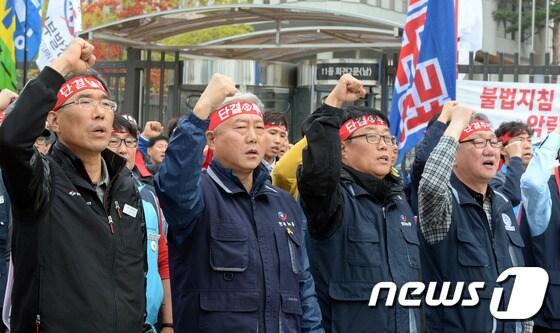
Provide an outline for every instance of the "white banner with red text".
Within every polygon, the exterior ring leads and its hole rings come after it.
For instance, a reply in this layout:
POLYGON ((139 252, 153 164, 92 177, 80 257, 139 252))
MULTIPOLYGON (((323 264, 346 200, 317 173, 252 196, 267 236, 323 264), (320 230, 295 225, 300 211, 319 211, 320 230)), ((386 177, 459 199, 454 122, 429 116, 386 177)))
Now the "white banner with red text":
POLYGON ((486 115, 495 130, 502 122, 511 121, 524 121, 535 130, 534 140, 540 141, 558 125, 560 113, 560 84, 552 84, 474 81, 467 80, 458 80, 456 88, 456 98, 460 103, 486 115))

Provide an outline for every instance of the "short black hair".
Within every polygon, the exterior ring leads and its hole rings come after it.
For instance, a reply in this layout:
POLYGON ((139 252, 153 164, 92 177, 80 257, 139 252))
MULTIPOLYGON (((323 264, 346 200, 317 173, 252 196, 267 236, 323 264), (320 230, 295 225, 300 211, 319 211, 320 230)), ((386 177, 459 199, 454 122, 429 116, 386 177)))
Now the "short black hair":
POLYGON ((283 113, 277 112, 265 112, 263 118, 264 124, 267 125, 271 125, 284 126, 284 127, 288 128, 288 126, 286 118, 283 113))
POLYGON ((110 92, 106 81, 100 73, 95 70, 91 68, 90 68, 85 71, 86 72, 80 73, 76 73, 72 72, 65 76, 65 80, 68 81, 76 77, 81 76, 94 77, 97 81, 98 79, 110 96, 110 92))
POLYGON ((379 110, 368 107, 362 106, 356 106, 352 105, 345 108, 345 113, 344 122, 352 119, 356 119, 361 117, 365 115, 370 115, 374 117, 382 120, 386 123, 389 128, 390 126, 389 121, 387 117, 384 113, 379 110))
POLYGON ((158 141, 162 141, 163 140, 167 142, 169 142, 168 136, 160 135, 156 137, 150 139, 147 147, 150 148, 154 146, 158 141))
POLYGON ((175 128, 177 127, 179 119, 178 117, 172 117, 167 124, 167 133, 169 138, 171 137, 175 128))
POLYGON ((499 125, 499 127, 495 130, 495 134, 497 137, 501 137, 507 134, 512 137, 517 136, 525 132, 531 137, 535 130, 524 122, 520 121, 511 121, 509 122, 504 122, 499 125))
POLYGON ((125 130, 132 136, 136 138, 138 135, 138 131, 136 126, 126 118, 122 115, 115 115, 113 125, 113 129, 120 130, 125 130))

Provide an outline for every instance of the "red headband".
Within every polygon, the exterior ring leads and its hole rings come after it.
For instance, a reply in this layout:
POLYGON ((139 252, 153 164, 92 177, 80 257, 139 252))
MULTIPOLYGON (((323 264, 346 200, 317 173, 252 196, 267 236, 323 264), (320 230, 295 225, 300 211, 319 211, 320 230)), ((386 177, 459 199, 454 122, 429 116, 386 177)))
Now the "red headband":
POLYGON ((93 77, 89 76, 77 76, 65 82, 59 90, 57 94, 57 101, 53 110, 55 111, 59 109, 67 100, 77 93, 89 89, 95 89, 100 90, 106 93, 107 92, 102 83, 97 79, 93 77))
POLYGON ((462 141, 469 136, 477 132, 493 132, 491 125, 485 121, 477 120, 478 121, 471 122, 462 132, 460 136, 459 141, 462 141))
POLYGON ((372 125, 382 125, 387 126, 386 122, 379 118, 371 115, 365 115, 358 118, 350 119, 343 123, 339 131, 339 135, 341 140, 345 140, 351 136, 355 132, 361 128, 372 125))
POLYGON ((264 127, 265 129, 274 128, 278 128, 278 129, 287 133, 288 132, 287 128, 283 125, 269 124, 265 124, 264 127))
POLYGON ((257 115, 262 118, 263 115, 259 107, 256 103, 250 102, 234 102, 226 105, 212 113, 210 117, 210 122, 208 130, 213 130, 222 123, 227 120, 235 116, 242 114, 253 114, 257 115))
POLYGON ((514 137, 525 134, 529 135, 529 133, 527 131, 523 130, 521 131, 516 133, 512 133, 510 132, 506 133, 501 136, 500 135, 500 140, 501 140, 503 145, 505 145, 514 137))

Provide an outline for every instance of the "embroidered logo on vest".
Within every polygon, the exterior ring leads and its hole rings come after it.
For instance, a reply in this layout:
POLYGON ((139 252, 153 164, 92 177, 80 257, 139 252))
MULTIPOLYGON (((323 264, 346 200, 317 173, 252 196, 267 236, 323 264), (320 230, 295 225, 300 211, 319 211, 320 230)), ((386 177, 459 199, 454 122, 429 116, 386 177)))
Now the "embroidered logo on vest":
POLYGON ((408 226, 408 227, 412 226, 412 224, 408 219, 406 215, 402 214, 400 215, 401 219, 401 225, 404 226, 408 226))
POLYGON ((504 223, 506 231, 514 231, 516 230, 514 225, 513 225, 511 220, 509 216, 507 214, 503 213, 502 215, 502 219, 504 223))

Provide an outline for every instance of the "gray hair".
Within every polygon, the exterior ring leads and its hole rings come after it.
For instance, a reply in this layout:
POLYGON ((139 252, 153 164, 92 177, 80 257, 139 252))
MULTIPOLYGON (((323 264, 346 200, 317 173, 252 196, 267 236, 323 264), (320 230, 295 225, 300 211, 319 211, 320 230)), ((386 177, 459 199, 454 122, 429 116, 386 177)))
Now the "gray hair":
POLYGON ((255 95, 253 93, 245 92, 237 92, 234 96, 228 97, 224 100, 224 101, 220 106, 215 109, 218 110, 224 106, 235 102, 252 102, 256 104, 263 113, 264 113, 264 105, 260 99, 255 95))
POLYGON ((483 121, 487 123, 490 123, 489 119, 485 114, 481 113, 476 113, 471 116, 471 118, 470 123, 474 121, 483 121))

